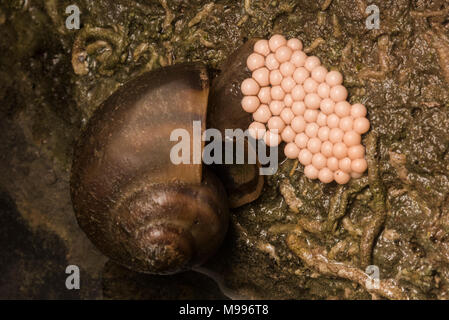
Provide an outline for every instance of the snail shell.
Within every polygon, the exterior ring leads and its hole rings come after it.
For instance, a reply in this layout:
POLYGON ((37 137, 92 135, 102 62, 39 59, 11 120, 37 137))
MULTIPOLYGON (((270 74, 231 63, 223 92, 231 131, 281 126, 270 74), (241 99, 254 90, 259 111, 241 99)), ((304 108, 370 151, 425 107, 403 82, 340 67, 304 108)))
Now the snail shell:
POLYGON ((106 255, 116 262, 139 272, 165 274, 186 270, 202 263, 213 254, 221 243, 227 230, 229 215, 225 188, 212 171, 200 164, 187 164, 175 165, 170 160, 170 150, 177 142, 170 141, 170 134, 174 129, 183 128, 193 135, 192 121, 201 121, 204 131, 208 101, 209 80, 206 68, 201 64, 182 64, 163 68, 146 73, 124 85, 105 101, 95 112, 82 134, 75 149, 71 177, 71 195, 76 217, 80 226, 95 245, 106 255))

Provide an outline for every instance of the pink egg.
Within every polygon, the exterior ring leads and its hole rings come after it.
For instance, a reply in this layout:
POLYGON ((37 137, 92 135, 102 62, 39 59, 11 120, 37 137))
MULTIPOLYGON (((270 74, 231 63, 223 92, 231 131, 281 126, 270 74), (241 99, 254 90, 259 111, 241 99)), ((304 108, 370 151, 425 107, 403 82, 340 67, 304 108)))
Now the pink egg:
POLYGON ((292 89, 292 91, 291 92, 293 100, 296 101, 303 101, 305 97, 306 94, 304 90, 302 85, 298 84, 292 89))
POLYGON ((341 118, 345 117, 350 115, 351 107, 351 105, 346 101, 340 101, 335 104, 334 110, 335 114, 341 118))
POLYGON ((327 73, 325 79, 326 83, 331 87, 335 86, 340 85, 343 83, 343 77, 341 73, 337 71, 331 71, 327 73))
POLYGON ((306 108, 305 103, 302 101, 295 101, 292 106, 291 108, 294 114, 297 115, 304 115, 306 108))
POLYGON ((327 158, 323 155, 320 153, 315 153, 312 158, 312 164, 315 168, 320 169, 324 168, 327 164, 327 158))
MULTIPOLYGON (((293 142, 296 136, 296 132, 289 126, 286 126, 282 131, 281 136, 282 140, 288 143, 289 143, 293 142)), ((296 158, 296 155, 295 157, 292 158, 296 158)))
POLYGON ((323 141, 323 142, 328 140, 329 139, 329 135, 330 129, 326 126, 324 126, 319 128, 317 135, 320 140, 323 141))
POLYGON ((346 100, 348 96, 348 93, 345 87, 341 85, 339 85, 331 87, 330 94, 330 98, 336 102, 338 102, 346 100))
POLYGON ((305 166, 310 165, 312 160, 313 155, 312 154, 308 149, 302 149, 299 153, 298 158, 300 163, 305 166))
POLYGON ((333 143, 341 142, 343 141, 344 131, 339 128, 333 128, 331 129, 330 130, 329 137, 329 141, 333 143))
POLYGON ((271 96, 271 87, 262 87, 259 92, 258 95, 258 97, 261 103, 265 104, 269 104, 272 101, 271 96))
POLYGON ((353 127, 354 127, 354 131, 360 134, 364 134, 365 133, 369 130, 370 126, 369 120, 363 117, 362 117, 354 120, 353 127))
POLYGON ((292 62, 297 68, 302 67, 303 67, 307 56, 303 51, 297 50, 298 51, 294 51, 291 57, 290 62, 292 62))
POLYGON ((341 129, 346 132, 352 130, 353 124, 353 120, 351 116, 348 116, 341 119, 340 120, 339 125, 340 129, 341 129))
POLYGON ((270 130, 274 132, 276 130, 278 130, 279 134, 285 127, 285 124, 280 116, 272 116, 268 121, 267 125, 270 130))
POLYGON ((259 99, 255 96, 244 96, 241 103, 243 109, 247 112, 252 113, 256 111, 260 104, 260 103, 259 99))
POLYGON ((275 52, 275 56, 277 60, 281 63, 283 63, 290 60, 291 57, 293 52, 292 49, 287 46, 280 46, 275 52))
POLYGON ((319 180, 323 183, 328 183, 332 182, 334 178, 333 177, 333 173, 329 168, 325 167, 320 170, 318 176, 319 180))
POLYGON ((300 133, 304 131, 306 126, 306 123, 303 117, 301 116, 295 116, 292 120, 290 126, 291 124, 291 126, 295 132, 300 133))
POLYGON ((349 173, 351 172, 351 163, 352 163, 350 158, 346 157, 344 158, 339 160, 339 169, 344 172, 349 173))
POLYGON ((350 179, 350 175, 347 173, 340 170, 337 170, 334 174, 334 178, 337 183, 340 184, 344 184, 348 183, 350 179))
POLYGON ((310 137, 311 138, 316 137, 319 129, 319 126, 315 123, 308 123, 307 125, 306 123, 305 131, 306 135, 310 137))
POLYGON ((265 144, 271 147, 273 147, 278 146, 281 141, 281 138, 279 134, 275 132, 269 130, 265 132, 264 138, 265 144))
POLYGON ((302 50, 303 46, 302 42, 298 39, 296 38, 292 38, 287 41, 287 46, 291 48, 293 50, 302 50))
POLYGON ((321 149, 321 144, 322 144, 320 139, 315 137, 314 138, 310 138, 307 143, 307 148, 311 153, 316 154, 314 153, 319 153, 321 149))
POLYGON ((318 110, 308 109, 307 109, 304 114, 304 117, 305 121, 310 123, 312 122, 316 122, 318 115, 318 110))
POLYGON ((284 91, 285 92, 290 93, 292 90, 296 85, 296 83, 292 77, 289 76, 282 79, 281 86, 284 91))
POLYGON ((333 145, 332 143, 328 141, 324 141, 321 146, 321 150, 320 150, 323 155, 329 158, 330 157, 333 155, 333 145))
POLYGON ((363 174, 354 172, 351 172, 351 178, 357 179, 361 177, 363 174))
POLYGON ((339 142, 337 143, 335 143, 333 147, 333 154, 338 160, 345 158, 347 155, 347 147, 345 143, 339 142))
POLYGON ((286 94, 284 98, 284 102, 286 107, 290 107, 292 106, 294 101, 290 93, 289 93, 287 94, 286 94))
POLYGON ((263 104, 258 107, 258 108, 253 114, 253 118, 256 122, 265 123, 270 119, 272 115, 270 110, 268 106, 265 104, 263 104))
POLYGON ((287 143, 284 149, 284 153, 288 159, 294 159, 298 157, 299 155, 299 149, 295 143, 289 142, 291 143, 287 143))
POLYGON ((255 139, 261 139, 263 138, 266 131, 265 125, 261 123, 257 122, 252 122, 249 126, 248 130, 250 135, 255 139))
POLYGON ((336 158, 332 156, 327 159, 327 166, 331 171, 335 171, 338 170, 339 166, 339 160, 336 158))
POLYGON ((262 39, 264 40, 259 40, 255 43, 254 48, 254 52, 255 52, 264 56, 267 56, 271 51, 269 45, 268 40, 262 39))
POLYGON ((337 128, 339 125, 340 118, 335 114, 333 113, 331 114, 329 114, 327 118, 327 124, 329 128, 334 129, 332 128, 337 128))
POLYGON ((260 89, 260 87, 258 83, 252 78, 248 78, 244 80, 241 85, 241 90, 244 95, 257 95, 260 89))
POLYGON ((304 168, 304 173, 306 177, 312 180, 316 179, 318 178, 319 170, 312 165, 306 165, 304 168))
POLYGON ((281 112, 280 116, 284 122, 284 123, 289 124, 290 124, 293 119, 296 116, 290 108, 284 108, 281 112))
POLYGON ((280 69, 279 69, 281 73, 284 77, 288 77, 292 76, 296 68, 293 63, 292 63, 288 61, 286 62, 284 62, 280 65, 280 69))
POLYGON ((272 114, 273 115, 277 116, 280 115, 285 106, 284 102, 283 101, 273 100, 269 105, 270 110, 272 114))
POLYGON ((265 62, 265 58, 261 55, 257 53, 253 53, 249 55, 247 59, 247 66, 250 71, 253 71, 264 66, 265 62))
POLYGON ((320 104, 320 108, 323 113, 329 116, 329 115, 333 113, 334 111, 335 102, 332 100, 328 98, 324 98, 321 102, 320 104))
POLYGON ((315 93, 309 93, 305 96, 304 100, 306 107, 307 107, 311 109, 319 109, 321 102, 321 98, 315 93))
POLYGON ((271 89, 271 95, 272 99, 277 100, 283 100, 285 96, 285 93, 281 86, 273 86, 271 89))
POLYGON ((352 160, 358 159, 359 158, 363 158, 365 154, 365 148, 361 145, 356 145, 348 148, 348 157, 352 160))
POLYGON ((322 66, 318 66, 314 68, 311 73, 312 78, 319 83, 321 83, 325 81, 325 78, 328 72, 326 68, 322 66))
POLYGON ((275 52, 278 48, 287 44, 287 41, 284 36, 277 34, 275 35, 273 35, 269 40, 269 46, 272 52, 275 52))
POLYGON ((360 134, 354 131, 349 131, 344 134, 343 141, 348 147, 357 145, 361 144, 361 138, 360 134))
POLYGON ((272 70, 269 75, 269 81, 272 86, 276 86, 281 84, 283 77, 279 70, 277 69, 273 70, 272 70))
POLYGON ((271 71, 279 68, 279 63, 276 58, 274 54, 272 53, 270 53, 265 59, 265 66, 271 71))
POLYGON ((326 83, 321 83, 318 85, 317 92, 318 94, 322 99, 329 98, 330 90, 330 88, 328 84, 326 83))
POLYGON ((321 65, 320 59, 318 57, 314 56, 310 56, 306 59, 304 67, 310 72, 312 72, 312 70, 321 65))
POLYGON ((351 166, 352 171, 356 173, 363 173, 367 168, 367 164, 366 160, 362 158, 363 159, 356 159, 352 161, 351 166))
POLYGON ((357 103, 353 105, 352 104, 351 111, 351 116, 355 117, 353 118, 365 117, 367 113, 366 107, 363 104, 357 103))
POLYGON ((318 84, 315 80, 311 78, 308 78, 304 81, 303 86, 306 93, 316 93, 318 88, 318 84))
POLYGON ((318 115, 316 120, 317 124, 321 127, 323 127, 327 126, 327 115, 320 111, 318 115))
POLYGON ((268 86, 269 84, 269 77, 270 71, 265 67, 263 67, 253 71, 252 75, 252 79, 253 77, 261 87, 268 86))
POLYGON ((303 67, 297 67, 293 74, 293 77, 297 84, 303 84, 306 79, 308 79, 310 74, 308 70, 303 67))
POLYGON ((301 133, 297 134, 294 141, 298 148, 302 149, 306 148, 307 144, 309 140, 309 139, 305 133, 301 133))

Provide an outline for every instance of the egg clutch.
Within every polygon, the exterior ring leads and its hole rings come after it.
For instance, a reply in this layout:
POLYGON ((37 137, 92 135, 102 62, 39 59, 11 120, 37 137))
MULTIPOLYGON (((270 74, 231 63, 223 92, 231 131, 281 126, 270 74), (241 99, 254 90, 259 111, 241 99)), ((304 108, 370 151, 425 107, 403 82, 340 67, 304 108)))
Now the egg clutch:
POLYGON ((361 142, 361 135, 367 132, 370 128, 366 107, 362 103, 351 104, 347 101, 348 91, 343 85, 343 76, 339 71, 327 71, 317 56, 308 56, 303 50, 303 43, 298 39, 294 38, 287 40, 283 35, 274 35, 268 40, 259 40, 254 44, 253 53, 247 57, 247 66, 253 75, 241 83, 243 98, 241 102, 242 108, 253 116, 253 121, 249 126, 249 134, 256 139, 263 139, 268 146, 276 146, 285 141, 284 152, 287 158, 296 159, 304 166, 304 174, 311 179, 318 179, 325 184, 334 181, 340 184, 346 184, 351 178, 359 178, 367 168, 365 157, 365 149, 361 142))

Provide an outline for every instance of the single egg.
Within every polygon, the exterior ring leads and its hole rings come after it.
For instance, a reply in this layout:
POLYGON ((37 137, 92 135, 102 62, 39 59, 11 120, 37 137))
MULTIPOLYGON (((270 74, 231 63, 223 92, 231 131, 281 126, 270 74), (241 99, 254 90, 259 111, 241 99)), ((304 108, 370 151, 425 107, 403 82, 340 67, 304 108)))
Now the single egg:
POLYGON ((307 55, 302 51, 299 50, 295 51, 294 51, 291 57, 290 62, 292 62, 297 68, 305 66, 304 65, 306 58, 307 60, 307 55))
POLYGON ((304 133, 301 133, 297 134, 294 141, 298 148, 302 149, 306 148, 307 144, 309 140, 309 137, 304 133))
POLYGON ((324 168, 327 164, 327 158, 322 154, 318 152, 319 153, 315 153, 312 158, 312 164, 315 168, 320 169, 324 168))
POLYGON ((293 90, 292 89, 296 86, 296 83, 292 77, 289 76, 284 78, 283 79, 281 82, 281 86, 284 91, 284 92, 289 93, 293 90))
POLYGON ((351 166, 352 171, 356 173, 363 173, 367 168, 367 164, 366 160, 362 158, 363 159, 356 159, 352 161, 351 166))
POLYGON ((312 154, 308 149, 302 149, 299 153, 298 158, 299 162, 304 166, 310 165, 312 160, 313 155, 312 154))
POLYGON ((302 85, 298 84, 291 90, 292 98, 296 101, 303 101, 305 97, 306 94, 302 85))
POLYGON ((304 81, 303 86, 306 93, 316 93, 319 85, 315 80, 311 78, 308 78, 304 81))
POLYGON ((255 43, 254 48, 254 52, 255 52, 263 56, 267 56, 271 51, 269 45, 268 40, 262 39, 264 40, 259 40, 255 43))
POLYGON ((257 122, 252 122, 249 126, 248 130, 250 135, 255 139, 261 139, 264 137, 266 130, 266 128, 264 124, 257 122))
POLYGON ((283 77, 279 70, 277 69, 273 70, 272 70, 269 75, 269 81, 272 86, 275 86, 280 85, 283 79, 283 77))
POLYGON ((302 50, 303 46, 302 42, 298 39, 296 38, 292 38, 287 41, 287 46, 293 50, 302 50))
POLYGON ((323 82, 318 85, 317 92, 319 96, 323 99, 329 98, 330 90, 330 86, 326 83, 323 82))
POLYGON ((320 170, 318 176, 319 180, 323 183, 328 183, 332 182, 334 178, 333 177, 333 173, 329 168, 325 167, 320 170))
POLYGON ((271 95, 272 99, 277 100, 283 100, 285 96, 285 93, 281 86, 273 86, 271 89, 271 95))
POLYGON ((305 121, 310 123, 312 122, 316 122, 318 116, 319 110, 307 109, 304 114, 304 117, 305 121))
POLYGON ((342 85, 339 85, 331 87, 330 94, 330 98, 336 102, 338 102, 343 101, 347 99, 348 95, 347 89, 343 86, 342 85))
POLYGON ((259 92, 258 95, 258 97, 261 103, 266 104, 268 104, 272 101, 271 96, 271 88, 269 87, 262 87, 259 92))
POLYGON ((303 117, 301 116, 296 116, 292 119, 291 124, 291 126, 295 132, 300 133, 304 131, 306 126, 306 123, 303 117))
POLYGON ((325 81, 325 78, 328 72, 326 68, 322 66, 318 66, 314 68, 311 73, 312 78, 319 83, 321 83, 325 81))
POLYGON ((341 119, 340 120, 339 125, 340 129, 341 129, 346 132, 352 130, 353 124, 353 120, 351 116, 348 116, 341 119))
POLYGON ((303 67, 297 67, 293 74, 293 77, 297 84, 303 84, 306 79, 308 79, 310 74, 308 70, 303 67))
MULTIPOLYGON (((305 103, 302 101, 295 101, 292 106, 291 109, 295 115, 304 115, 306 108, 305 103)), ((292 93, 292 96, 294 99, 293 95, 292 93)))
POLYGON ((346 157, 344 158, 339 160, 339 169, 344 172, 349 173, 351 172, 351 164, 352 162, 350 158, 346 157))
POLYGON ((278 130, 279 134, 285 127, 285 124, 282 119, 278 116, 272 116, 268 121, 267 125, 270 130, 271 131, 275 132, 273 131, 278 130))
POLYGON ((261 55, 257 53, 253 53, 249 55, 247 59, 247 66, 250 71, 253 71, 264 66, 265 62, 265 58, 261 55))
POLYGON ((351 107, 351 105, 346 101, 340 101, 335 104, 334 110, 335 114, 341 118, 345 117, 350 115, 351 107))
POLYGON ((304 173, 306 177, 312 180, 316 179, 318 178, 319 170, 312 165, 306 165, 304 168, 304 173))
POLYGON ((350 179, 350 175, 347 173, 340 170, 337 170, 334 174, 334 180, 339 184, 346 184, 350 179))
POLYGON ((261 87, 267 86, 270 84, 269 79, 270 72, 265 66, 254 71, 253 71, 252 75, 252 79, 253 77, 261 87))
POLYGON ((246 112, 251 113, 255 112, 260 105, 260 103, 259 99, 255 96, 244 96, 241 102, 242 107, 246 112))
POLYGON ((298 157, 299 155, 299 149, 295 143, 289 142, 291 143, 287 143, 284 149, 284 153, 288 159, 294 159, 298 157))
POLYGON ((339 168, 339 160, 335 157, 332 156, 327 159, 327 167, 332 171, 337 171, 339 168))
POLYGON ((331 99, 327 98, 325 98, 321 101, 320 106, 320 108, 323 113, 329 116, 329 115, 333 113, 334 111, 335 102, 331 99))
POLYGON ((326 83, 331 87, 335 86, 340 85, 343 83, 343 77, 341 73, 337 71, 331 71, 327 73, 325 79, 326 83))
POLYGON ((292 63, 288 61, 286 62, 284 62, 280 65, 280 69, 279 69, 281 73, 284 77, 288 77, 292 76, 296 68, 293 63, 292 63))
POLYGON ((319 153, 321 149, 321 145, 322 143, 320 139, 316 137, 312 137, 314 138, 310 138, 307 143, 307 148, 311 153, 316 154, 314 153, 319 153))
MULTIPOLYGON (((282 140, 288 143, 289 143, 293 142, 296 136, 296 132, 289 126, 286 126, 282 131, 281 136, 282 140)), ((295 157, 292 158, 296 158, 296 155, 295 157)))
POLYGON ((309 56, 306 60, 304 65, 306 69, 310 72, 317 67, 321 65, 320 59, 318 57, 314 56, 309 56))
POLYGON ((275 56, 277 60, 281 63, 283 63, 289 61, 291 57, 293 52, 292 49, 287 46, 280 46, 275 52, 275 56))
POLYGON ((351 116, 355 117, 353 118, 365 117, 367 113, 366 107, 363 104, 357 103, 353 105, 352 104, 351 111, 351 116))
POLYGON ((304 100, 306 107, 310 108, 311 109, 320 109, 321 99, 316 93, 309 93, 305 96, 304 100))
POLYGON ((268 106, 265 104, 263 104, 258 107, 258 108, 253 114, 253 119, 257 122, 263 123, 267 123, 269 119, 270 119, 272 115, 270 110, 268 106))
POLYGON ((315 123, 308 123, 307 125, 306 123, 305 131, 306 135, 310 137, 311 138, 316 137, 319 129, 319 126, 315 123))
POLYGON ((363 117, 355 119, 353 125, 354 131, 360 134, 364 134, 365 133, 369 130, 370 126, 369 120, 366 118, 363 117))
POLYGON ((287 44, 287 41, 284 36, 277 34, 275 35, 273 35, 269 40, 269 44, 270 50, 274 52, 279 48, 287 44))
POLYGON ((244 80, 241 85, 241 90, 244 95, 248 95, 252 96, 253 95, 257 95, 260 89, 260 87, 256 80, 255 80, 252 78, 248 78, 244 80))
POLYGON ((329 134, 330 130, 327 126, 323 126, 319 128, 317 135, 320 140, 323 141, 323 142, 328 140, 329 138, 329 134))
POLYGON ((284 102, 286 107, 290 107, 292 106, 294 101, 291 94, 289 93, 287 94, 286 94, 284 98, 284 102))
POLYGON ((352 160, 363 158, 365 154, 365 148, 361 145, 360 144, 358 145, 352 146, 348 148, 348 157, 352 160))
POLYGON ((348 147, 353 146, 360 144, 361 144, 361 135, 354 131, 349 131, 344 134, 343 141, 348 147))
POLYGON ((293 119, 296 116, 290 108, 284 108, 281 112, 280 116, 282 119, 286 124, 290 124, 293 119))
POLYGON ((347 155, 347 148, 346 144, 341 142, 338 142, 334 144, 333 149, 333 154, 338 160, 345 158, 347 155))
POLYGON ((335 114, 333 113, 327 116, 327 126, 332 129, 335 128, 337 128, 339 125, 340 118, 335 114))
POLYGON ((327 115, 320 111, 318 115, 316 120, 317 124, 321 127, 323 127, 327 126, 327 115))
POLYGON ((329 141, 324 141, 321 146, 321 150, 320 150, 323 155, 329 158, 330 157, 333 155, 333 144, 329 141))
POLYGON ((265 144, 271 147, 273 147, 278 146, 281 141, 281 138, 279 134, 275 132, 269 130, 265 132, 264 138, 265 144))
POLYGON ((280 115, 285 106, 284 102, 282 101, 274 100, 270 102, 269 107, 272 114, 273 115, 277 116, 280 115))
POLYGON ((329 137, 329 141, 333 143, 342 142, 343 140, 344 135, 344 131, 342 129, 338 128, 333 128, 331 129, 330 130, 329 137))
POLYGON ((265 66, 271 71, 279 68, 279 63, 276 58, 274 54, 272 53, 270 53, 265 59, 265 66))

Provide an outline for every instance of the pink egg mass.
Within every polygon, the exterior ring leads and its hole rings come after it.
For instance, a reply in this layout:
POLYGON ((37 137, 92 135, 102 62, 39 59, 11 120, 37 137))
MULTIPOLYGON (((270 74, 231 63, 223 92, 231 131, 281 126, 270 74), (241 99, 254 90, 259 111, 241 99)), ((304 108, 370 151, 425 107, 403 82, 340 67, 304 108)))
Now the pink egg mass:
POLYGON ((241 83, 242 98, 242 108, 253 115, 254 122, 249 126, 249 134, 256 139, 263 139, 268 146, 276 146, 285 141, 284 153, 288 159, 297 159, 304 167, 304 175, 310 179, 319 179, 323 184, 335 181, 339 184, 347 184, 351 178, 359 178, 368 167, 365 158, 365 147, 361 144, 362 136, 370 127, 366 108, 362 103, 351 104, 347 101, 348 91, 344 86, 342 74, 337 70, 328 71, 317 56, 309 56, 304 52, 301 40, 294 38, 287 40, 284 36, 277 34, 266 40, 260 40, 255 43, 253 53, 247 57, 247 66, 252 76, 241 83))

